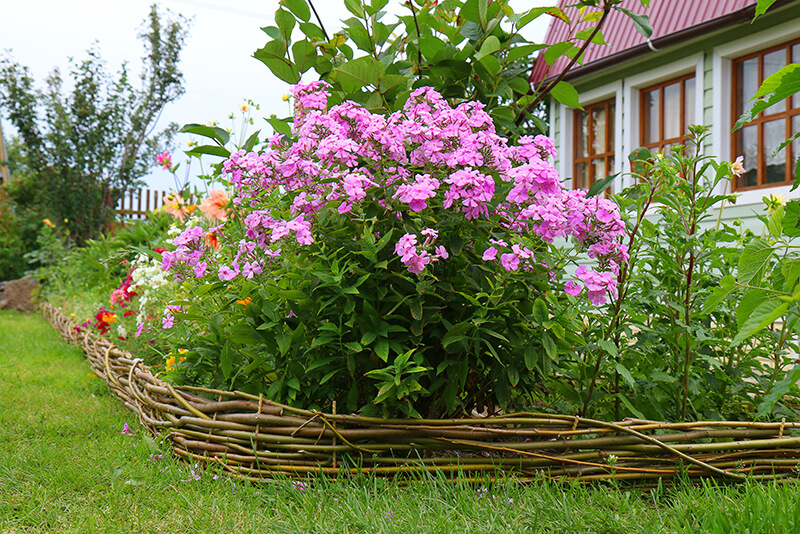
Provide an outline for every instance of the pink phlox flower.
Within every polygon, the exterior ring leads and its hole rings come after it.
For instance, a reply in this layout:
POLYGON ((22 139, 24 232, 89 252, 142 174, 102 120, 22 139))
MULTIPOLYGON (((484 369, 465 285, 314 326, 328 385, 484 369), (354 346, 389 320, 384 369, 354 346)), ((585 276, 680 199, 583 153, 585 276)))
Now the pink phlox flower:
POLYGON ((445 260, 449 258, 449 254, 445 248, 444 246, 436 246, 434 250, 435 250, 435 259, 441 259, 445 260))
POLYGON ((174 317, 171 312, 167 311, 164 315, 162 319, 162 329, 169 329, 173 327, 174 323, 174 317))
POLYGON ((587 298, 595 305, 602 305, 606 303, 607 299, 607 293, 616 294, 616 278, 612 272, 597 272, 582 265, 576 269, 575 276, 583 282, 587 290, 587 298))
POLYGON ((399 186, 392 198, 398 198, 400 201, 408 204, 410 209, 416 212, 419 212, 427 207, 427 200, 436 196, 436 190, 439 186, 439 181, 431 177, 429 174, 415 176, 415 181, 411 184, 404 184, 399 186))
POLYGON ((227 281, 231 280, 237 276, 238 272, 227 265, 223 265, 219 267, 218 273, 218 277, 220 281, 227 281))
POLYGON ((121 433, 121 434, 126 435, 132 435, 134 434, 133 429, 132 431, 127 423, 124 423, 121 433))
POLYGON ((429 228, 425 228, 420 233, 427 238, 423 241, 423 246, 426 246, 430 244, 438 238, 438 233, 435 229, 429 228))
POLYGON ((488 247, 484 252, 481 258, 485 261, 494 261, 496 258, 499 251, 496 247, 488 247))
POLYGON ((576 296, 580 294, 582 290, 581 286, 574 281, 571 280, 565 283, 565 292, 572 296, 576 296))
POLYGON ((514 253, 505 253, 501 255, 501 263, 507 271, 514 271, 518 269, 520 263, 520 259, 518 255, 514 253))

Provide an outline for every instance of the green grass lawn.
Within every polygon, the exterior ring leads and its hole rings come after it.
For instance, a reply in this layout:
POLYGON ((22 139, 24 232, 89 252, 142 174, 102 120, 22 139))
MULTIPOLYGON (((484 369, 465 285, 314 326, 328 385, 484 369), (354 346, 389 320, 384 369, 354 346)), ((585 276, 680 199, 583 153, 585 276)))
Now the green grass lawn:
POLYGON ((406 485, 383 479, 337 480, 318 478, 304 486, 285 479, 254 485, 228 479, 222 472, 205 470, 179 462, 160 443, 143 434, 133 414, 91 373, 79 349, 62 342, 52 328, 37 315, 0 311, 0 532, 327 532, 408 533, 517 532, 622 533, 649 532, 800 533, 800 492, 795 484, 773 485, 748 484, 720 487, 712 483, 647 491, 633 487, 594 486, 589 488, 546 482, 524 485, 508 480, 493 484, 450 483, 433 477, 406 485), (121 434, 126 422, 134 435, 121 434))

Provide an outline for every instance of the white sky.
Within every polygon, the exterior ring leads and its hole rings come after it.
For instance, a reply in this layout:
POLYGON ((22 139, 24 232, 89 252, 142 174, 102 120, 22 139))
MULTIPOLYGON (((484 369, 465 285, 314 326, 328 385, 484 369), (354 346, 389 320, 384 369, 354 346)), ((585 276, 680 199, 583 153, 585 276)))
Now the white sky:
MULTIPOLYGON (((259 28, 274 24, 274 14, 278 7, 278 0, 161 0, 158 5, 162 14, 165 8, 193 19, 182 55, 181 68, 184 74, 185 95, 166 108, 158 125, 162 128, 171 122, 180 124, 219 122, 222 127, 231 127, 228 115, 237 111, 247 98, 262 106, 249 133, 258 129, 267 134, 270 126, 261 119, 273 113, 281 117, 289 114, 289 105, 280 98, 288 89, 288 85, 274 76, 264 64, 252 57, 253 52, 271 39, 259 28)), ((66 82, 70 56, 80 61, 95 41, 109 73, 115 74, 123 62, 128 61, 130 75, 139 76, 143 44, 137 37, 153 0, 0 0, 0 51, 10 50, 13 60, 29 67, 40 88, 52 68, 59 67, 66 82)), ((329 35, 341 28, 339 21, 351 17, 342 0, 314 0, 329 35)), ((542 16, 526 27, 524 34, 530 40, 542 42, 550 17, 542 16)), ((146 179, 151 188, 163 189, 173 187, 173 177, 165 171, 156 168, 146 179)), ((557 0, 515 0, 510 3, 517 11, 535 5, 555 5, 557 0)), ((402 0, 391 0, 386 10, 397 13, 402 8, 402 0)), ((185 149, 188 136, 179 135, 177 149, 185 149)), ((6 138, 12 129, 7 120, 2 119, 6 138)), ((175 157, 185 168, 184 157, 175 157)), ((193 175, 199 170, 195 158, 193 175)), ((182 167, 177 174, 182 178, 184 174, 182 167)), ((315 75, 313 70, 305 75, 315 75)))

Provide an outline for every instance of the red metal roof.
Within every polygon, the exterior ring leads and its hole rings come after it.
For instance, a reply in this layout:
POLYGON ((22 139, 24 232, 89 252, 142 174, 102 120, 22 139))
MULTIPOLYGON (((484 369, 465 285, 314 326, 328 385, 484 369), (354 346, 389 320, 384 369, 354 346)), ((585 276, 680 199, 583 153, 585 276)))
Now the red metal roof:
MULTIPOLYGON (((712 20, 755 4, 756 0, 651 0, 651 8, 644 8, 639 0, 623 0, 621 7, 638 14, 648 14, 653 30, 651 41, 712 20)), ((614 9, 603 24, 602 32, 607 45, 589 44, 584 56, 584 65, 646 43, 646 39, 636 31, 630 18, 614 9)), ((544 41, 547 45, 567 40, 579 30, 593 27, 596 23, 578 22, 576 29, 558 18, 552 18, 544 41)), ((557 59, 551 68, 545 61, 541 53, 534 66, 531 81, 537 82, 560 73, 570 60, 564 56, 557 59)), ((578 9, 574 7, 564 7, 569 3, 574 3, 574 0, 559 0, 558 5, 572 21, 579 20, 578 9)), ((578 41, 581 46, 584 41, 578 41)))

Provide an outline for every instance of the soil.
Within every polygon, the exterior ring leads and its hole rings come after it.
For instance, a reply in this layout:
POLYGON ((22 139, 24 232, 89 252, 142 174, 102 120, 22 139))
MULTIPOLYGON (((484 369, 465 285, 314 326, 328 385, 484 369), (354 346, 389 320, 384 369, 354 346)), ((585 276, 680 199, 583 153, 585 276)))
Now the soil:
POLYGON ((33 292, 36 288, 38 284, 32 276, 27 276, 23 278, 2 283, 0 286, 0 309, 8 309, 22 311, 32 310, 33 306, 31 301, 33 292))

